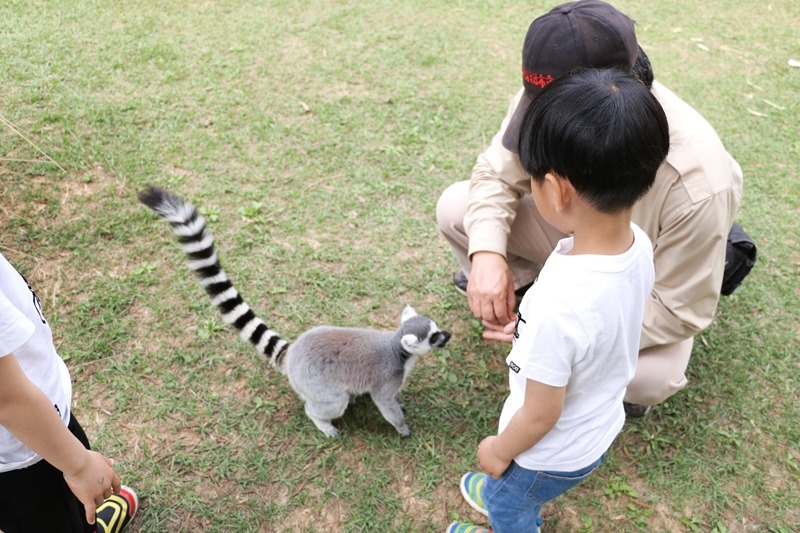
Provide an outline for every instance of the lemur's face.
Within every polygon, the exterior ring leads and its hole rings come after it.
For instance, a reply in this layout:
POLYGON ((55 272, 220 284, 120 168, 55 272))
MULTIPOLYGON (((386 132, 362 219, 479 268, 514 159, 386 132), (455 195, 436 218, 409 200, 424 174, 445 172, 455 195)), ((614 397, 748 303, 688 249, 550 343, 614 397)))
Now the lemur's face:
POLYGON ((437 325, 431 319, 417 314, 415 310, 410 306, 406 305, 402 313, 400 330, 402 334, 401 342, 404 349, 408 352, 414 355, 420 355, 425 353, 436 347, 444 347, 450 338, 450 333, 439 329, 437 325))
POLYGON ((434 322, 427 318, 419 316, 416 316, 403 323, 402 328, 403 332, 402 341, 403 348, 410 353, 414 355, 420 355, 428 352, 433 348, 444 347, 450 338, 451 334, 446 331, 440 330, 434 322))

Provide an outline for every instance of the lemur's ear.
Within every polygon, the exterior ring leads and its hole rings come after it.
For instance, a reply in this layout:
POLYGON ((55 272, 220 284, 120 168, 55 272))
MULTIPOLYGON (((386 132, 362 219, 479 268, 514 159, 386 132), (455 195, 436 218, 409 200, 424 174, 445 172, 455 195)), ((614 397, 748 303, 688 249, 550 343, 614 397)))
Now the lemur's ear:
POLYGON ((416 311, 410 305, 406 305, 402 313, 401 318, 401 323, 412 317, 417 315, 416 311))
POLYGON ((415 350, 420 343, 420 341, 415 335, 407 334, 402 337, 401 342, 402 345, 405 350, 411 353, 415 353, 415 350))

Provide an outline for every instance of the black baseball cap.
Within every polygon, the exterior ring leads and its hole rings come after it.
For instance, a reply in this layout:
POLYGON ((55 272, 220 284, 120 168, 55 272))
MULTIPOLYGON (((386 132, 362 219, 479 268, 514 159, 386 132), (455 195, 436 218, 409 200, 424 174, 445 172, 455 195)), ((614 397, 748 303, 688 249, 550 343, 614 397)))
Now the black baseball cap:
POLYGON ((518 149, 519 129, 526 111, 531 102, 545 86, 558 77, 580 67, 599 68, 616 68, 630 73, 638 53, 638 45, 632 20, 608 3, 598 0, 581 0, 562 4, 534 20, 529 27, 522 49, 522 73, 524 92, 504 134, 502 141, 505 148, 516 153, 518 149))

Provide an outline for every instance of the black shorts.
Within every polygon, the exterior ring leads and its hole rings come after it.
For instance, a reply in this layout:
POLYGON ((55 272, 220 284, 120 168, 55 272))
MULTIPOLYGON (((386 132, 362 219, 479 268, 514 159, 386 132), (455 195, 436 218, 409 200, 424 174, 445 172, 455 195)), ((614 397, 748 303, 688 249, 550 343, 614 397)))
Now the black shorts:
MULTIPOLYGON (((51 532, 56 533, 93 533, 96 526, 86 523, 84 507, 70 490, 61 472, 43 459, 34 465, 21 469, 0 473, 0 531, 7 533, 51 532)), ((91 449, 84 430, 72 415, 68 427, 86 448, 91 449)))

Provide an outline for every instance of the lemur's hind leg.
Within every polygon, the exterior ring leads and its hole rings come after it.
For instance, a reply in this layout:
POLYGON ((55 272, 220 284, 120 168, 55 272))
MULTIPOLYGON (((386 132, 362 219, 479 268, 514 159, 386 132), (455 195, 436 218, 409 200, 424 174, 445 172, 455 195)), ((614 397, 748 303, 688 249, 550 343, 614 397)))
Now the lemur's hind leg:
POLYGON ((329 437, 337 437, 340 431, 332 425, 332 420, 339 418, 343 415, 349 403, 350 398, 348 394, 344 392, 336 397, 328 396, 324 399, 307 399, 305 405, 305 412, 315 425, 319 429, 329 437))

